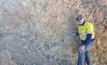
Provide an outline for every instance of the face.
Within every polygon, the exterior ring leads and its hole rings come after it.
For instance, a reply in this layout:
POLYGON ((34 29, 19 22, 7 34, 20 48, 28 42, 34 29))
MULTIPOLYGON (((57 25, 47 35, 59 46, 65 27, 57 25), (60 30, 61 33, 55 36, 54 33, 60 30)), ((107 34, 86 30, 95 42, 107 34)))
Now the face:
POLYGON ((84 18, 81 18, 77 19, 78 24, 82 24, 84 22, 84 18))

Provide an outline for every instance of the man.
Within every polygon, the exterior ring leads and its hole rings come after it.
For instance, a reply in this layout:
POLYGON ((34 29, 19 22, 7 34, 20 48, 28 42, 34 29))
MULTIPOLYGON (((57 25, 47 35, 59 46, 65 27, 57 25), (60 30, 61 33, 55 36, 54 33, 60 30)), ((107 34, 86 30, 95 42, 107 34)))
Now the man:
MULTIPOLYGON (((94 26, 90 23, 84 20, 84 16, 80 14, 78 15, 77 15, 76 19, 78 23, 78 34, 77 35, 79 35, 81 41, 81 45, 79 49, 78 56, 78 60, 77 65, 84 65, 84 61, 86 61, 87 65, 92 65, 92 61, 91 61, 89 53, 89 49, 93 46, 95 39, 94 30, 94 26)), ((76 34, 72 33, 71 35, 75 36, 76 34)))

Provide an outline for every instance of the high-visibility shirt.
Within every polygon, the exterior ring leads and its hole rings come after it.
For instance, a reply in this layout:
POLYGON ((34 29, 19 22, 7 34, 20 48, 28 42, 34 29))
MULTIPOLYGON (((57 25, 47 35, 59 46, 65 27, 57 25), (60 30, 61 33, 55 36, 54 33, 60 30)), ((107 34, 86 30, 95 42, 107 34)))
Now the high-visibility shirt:
POLYGON ((84 22, 84 24, 83 25, 79 25, 78 27, 78 31, 80 39, 82 40, 86 40, 87 36, 87 34, 92 34, 91 39, 94 39, 95 37, 94 32, 94 28, 93 24, 92 24, 88 22, 84 22))

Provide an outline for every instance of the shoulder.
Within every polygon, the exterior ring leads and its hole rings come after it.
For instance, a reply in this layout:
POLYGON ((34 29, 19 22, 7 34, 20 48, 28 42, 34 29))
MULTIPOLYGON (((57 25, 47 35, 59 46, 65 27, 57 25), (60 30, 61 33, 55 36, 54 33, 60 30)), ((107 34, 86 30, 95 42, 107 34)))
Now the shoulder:
POLYGON ((88 25, 92 25, 92 23, 88 22, 85 23, 88 25))
POLYGON ((86 22, 85 25, 86 27, 91 26, 93 26, 93 24, 89 22, 86 22))

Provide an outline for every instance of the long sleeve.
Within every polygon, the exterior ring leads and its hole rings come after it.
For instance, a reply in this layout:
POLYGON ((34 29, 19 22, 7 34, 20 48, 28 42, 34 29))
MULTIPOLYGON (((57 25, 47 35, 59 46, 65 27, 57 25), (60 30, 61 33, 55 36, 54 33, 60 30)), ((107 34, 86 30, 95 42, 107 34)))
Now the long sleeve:
POLYGON ((76 35, 79 36, 79 33, 77 32, 76 31, 76 35))
POLYGON ((85 45, 89 44, 89 43, 91 40, 92 34, 87 34, 87 36, 85 40, 82 44, 85 45))

